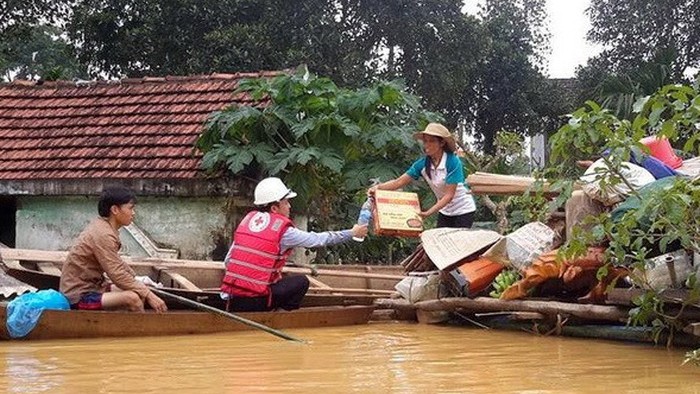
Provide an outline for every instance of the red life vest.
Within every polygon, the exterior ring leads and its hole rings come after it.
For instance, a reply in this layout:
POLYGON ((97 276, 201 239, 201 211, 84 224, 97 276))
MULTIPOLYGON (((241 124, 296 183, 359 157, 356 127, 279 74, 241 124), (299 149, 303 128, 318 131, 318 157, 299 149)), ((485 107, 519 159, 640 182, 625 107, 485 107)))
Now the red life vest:
POLYGON ((271 295, 269 286, 281 279, 281 270, 292 250, 292 248, 281 254, 280 245, 281 238, 289 226, 293 226, 292 220, 282 215, 268 212, 250 211, 234 232, 234 243, 225 259, 226 271, 220 291, 234 296, 245 297, 267 296, 271 295))

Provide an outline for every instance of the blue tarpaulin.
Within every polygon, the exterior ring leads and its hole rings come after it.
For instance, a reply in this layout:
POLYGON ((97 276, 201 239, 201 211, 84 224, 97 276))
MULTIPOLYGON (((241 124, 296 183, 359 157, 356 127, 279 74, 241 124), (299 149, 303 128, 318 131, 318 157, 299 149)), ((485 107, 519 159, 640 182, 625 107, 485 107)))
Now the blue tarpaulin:
POLYGON ((66 310, 71 308, 66 297, 62 294, 54 290, 42 290, 37 292, 25 294, 9 302, 7 309, 7 315, 6 324, 9 335, 13 338, 20 338, 29 334, 39 321, 42 312, 46 309, 53 309, 66 310))

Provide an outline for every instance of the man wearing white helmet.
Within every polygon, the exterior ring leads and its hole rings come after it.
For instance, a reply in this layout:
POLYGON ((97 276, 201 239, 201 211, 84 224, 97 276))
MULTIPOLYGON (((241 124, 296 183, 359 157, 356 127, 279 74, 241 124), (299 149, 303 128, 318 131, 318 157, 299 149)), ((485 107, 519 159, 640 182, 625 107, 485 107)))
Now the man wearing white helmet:
POLYGON ((234 232, 234 241, 225 259, 226 271, 221 287, 222 297, 229 300, 227 308, 234 311, 262 311, 280 308, 287 310, 298 309, 309 286, 309 280, 304 276, 293 276, 281 277, 281 271, 294 247, 303 247, 310 248, 331 245, 347 241, 354 237, 364 237, 367 233, 367 225, 355 225, 352 229, 340 231, 308 232, 297 229, 289 218, 291 206, 289 200, 297 195, 278 178, 270 177, 259 182, 254 191, 255 203, 259 208, 248 213, 234 232))

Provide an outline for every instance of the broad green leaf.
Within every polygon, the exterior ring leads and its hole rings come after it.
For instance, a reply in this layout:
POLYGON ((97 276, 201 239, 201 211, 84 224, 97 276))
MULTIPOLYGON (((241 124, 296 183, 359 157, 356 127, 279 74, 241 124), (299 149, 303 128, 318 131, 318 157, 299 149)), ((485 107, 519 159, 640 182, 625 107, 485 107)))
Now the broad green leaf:
POLYGON ((315 148, 307 148, 305 149, 300 149, 296 150, 294 156, 294 162, 299 164, 303 166, 310 162, 312 160, 320 158, 320 152, 315 148))
POLYGON ((269 175, 277 175, 287 168, 289 164, 288 153, 289 152, 283 151, 274 155, 272 159, 267 162, 266 165, 269 170, 269 175))
POLYGON ((328 152, 321 155, 319 159, 319 163, 323 166, 336 173, 341 173, 345 163, 345 160, 341 157, 333 153, 328 152))

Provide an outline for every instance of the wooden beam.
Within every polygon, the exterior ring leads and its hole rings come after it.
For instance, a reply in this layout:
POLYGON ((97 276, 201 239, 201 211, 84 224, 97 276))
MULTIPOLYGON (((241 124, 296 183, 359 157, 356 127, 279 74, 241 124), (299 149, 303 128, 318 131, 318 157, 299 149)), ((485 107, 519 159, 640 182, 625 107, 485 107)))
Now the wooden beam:
POLYGON ((474 299, 464 298, 445 298, 437 300, 422 301, 415 304, 418 309, 429 310, 463 311, 472 312, 521 311, 541 313, 545 315, 573 315, 588 320, 600 320, 620 322, 627 322, 629 308, 624 307, 568 303, 553 301, 502 300, 485 297, 478 297, 474 299))
MULTIPOLYGON (((140 266, 149 267, 155 265, 165 268, 176 268, 183 267, 201 269, 223 269, 225 265, 221 262, 194 260, 167 259, 155 258, 142 258, 136 259, 125 256, 121 257, 131 266, 140 266)), ((59 266, 63 264, 68 253, 64 251, 50 251, 19 249, 3 249, 0 249, 0 257, 4 260, 21 260, 43 262, 52 262, 59 266)), ((340 270, 320 269, 317 274, 325 276, 344 277, 392 280, 399 281, 406 277, 402 275, 381 274, 377 273, 345 271, 340 270)), ((284 267, 283 272, 287 273, 306 274, 311 274, 311 270, 307 268, 295 267, 284 267)))
POLYGON ((695 322, 697 323, 691 323, 684 327, 683 331, 689 334, 700 337, 700 322, 695 322))
POLYGON ((54 275, 60 276, 61 274, 61 270, 52 263, 50 262, 40 262, 36 264, 39 271, 54 275))
MULTIPOLYGON (((132 260, 130 264, 134 264, 142 262, 157 263, 163 266, 173 267, 184 266, 195 268, 223 268, 223 263, 217 262, 194 260, 172 259, 150 258, 142 258, 144 259, 132 260)), ((368 272, 359 272, 338 270, 326 269, 318 269, 317 273, 321 276, 348 277, 374 279, 382 279, 400 281, 406 277, 402 275, 381 274, 368 272)), ((282 269, 284 273, 291 273, 309 275, 311 274, 311 269, 302 267, 294 267, 286 266, 282 269)))
MULTIPOLYGON (((4 260, 19 260, 41 262, 51 262, 61 267, 69 253, 65 251, 45 251, 41 250, 2 248, 0 251, 0 257, 4 260)), ((149 258, 133 258, 129 256, 120 256, 123 260, 133 266, 149 266, 158 265, 165 268, 173 268, 182 267, 206 269, 223 269, 223 263, 210 261, 188 260, 149 258)))
MULTIPOLYGON (((350 277, 358 278, 379 279, 396 280, 397 282, 405 278, 405 276, 401 275, 379 274, 363 272, 357 272, 334 270, 319 269, 317 271, 320 276, 350 277)), ((310 274, 311 270, 307 268, 295 267, 283 267, 283 273, 310 274)))
MULTIPOLYGON (((607 292, 607 303, 617 305, 633 305, 633 300, 638 297, 643 296, 647 291, 647 290, 636 288, 614 288, 607 292)), ((685 301, 690 299, 692 293, 687 289, 666 289, 659 292, 662 299, 666 302, 681 304, 685 301)), ((700 307, 700 302, 695 302, 688 304, 696 307, 700 307)))
POLYGON ((501 316, 505 316, 511 320, 543 320, 546 316, 538 312, 487 312, 485 313, 477 313, 473 315, 476 317, 484 317, 501 316))
POLYGON ((409 301, 402 298, 395 298, 397 299, 389 298, 381 299, 375 301, 375 305, 379 308, 383 308, 399 310, 408 311, 415 311, 416 307, 415 304, 411 304, 409 301))
POLYGON ((159 282, 163 283, 167 286, 165 287, 179 287, 188 290, 193 291, 202 292, 202 289, 180 274, 167 269, 159 268, 159 282), (164 283, 164 282, 170 281, 170 283, 164 283), (177 286, 173 285, 177 283, 177 286))
MULTIPOLYGON (((483 172, 476 172, 467 176, 467 181, 473 194, 500 195, 517 195, 522 194, 530 188, 535 183, 536 179, 531 177, 498 174, 483 172)), ((546 183, 543 185, 546 192, 549 188, 549 184, 546 183)))
POLYGON ((371 294, 382 295, 386 296, 396 294, 396 291, 386 290, 367 289, 345 288, 332 288, 310 288, 309 291, 329 293, 348 293, 371 294))
POLYGON ((330 289, 332 288, 328 285, 310 275, 306 275, 306 276, 309 281, 311 285, 315 286, 315 288, 324 289, 330 289))
POLYGON ((3 260, 20 260, 35 261, 59 263, 63 263, 67 256, 68 252, 62 251, 49 251, 26 249, 0 248, 0 255, 3 260))

